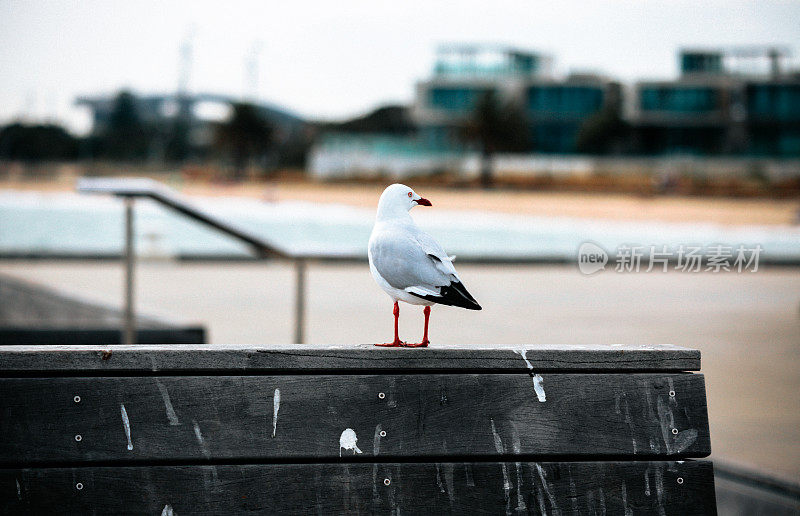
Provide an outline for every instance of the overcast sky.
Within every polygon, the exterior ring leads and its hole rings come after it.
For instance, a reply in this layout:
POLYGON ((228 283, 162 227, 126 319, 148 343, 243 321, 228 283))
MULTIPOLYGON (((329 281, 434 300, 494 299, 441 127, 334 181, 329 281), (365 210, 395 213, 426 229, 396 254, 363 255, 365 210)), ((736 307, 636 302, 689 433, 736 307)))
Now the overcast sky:
POLYGON ((332 119, 361 114, 383 103, 411 101, 414 83, 430 74, 436 45, 443 42, 493 42, 544 51, 553 56, 557 73, 578 69, 603 72, 628 82, 641 78, 668 78, 677 75, 677 50, 684 46, 721 46, 755 44, 781 44, 800 54, 800 2, 785 0, 730 1, 684 0, 647 1, 485 0, 319 1, 177 2, 141 0, 50 1, 0 0, 0 124, 19 117, 58 120, 81 132, 89 126, 86 114, 71 105, 76 95, 114 92, 123 87, 142 93, 169 92, 177 88, 180 43, 191 35, 194 50, 189 85, 190 91, 242 95, 249 92, 245 63, 258 47, 258 98, 284 106, 306 117, 332 119))

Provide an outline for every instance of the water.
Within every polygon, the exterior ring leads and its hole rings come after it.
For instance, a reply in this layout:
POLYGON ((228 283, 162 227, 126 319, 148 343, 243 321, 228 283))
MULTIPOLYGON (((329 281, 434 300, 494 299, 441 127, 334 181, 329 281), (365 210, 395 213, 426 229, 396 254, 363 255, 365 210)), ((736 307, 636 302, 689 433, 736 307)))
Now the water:
MULTIPOLYGON (((473 258, 552 258, 573 260, 582 241, 592 241, 613 252, 620 244, 661 246, 696 245, 763 246, 762 259, 800 260, 800 228, 789 226, 725 226, 715 224, 611 221, 592 219, 520 216, 471 211, 415 210, 411 213, 420 226, 438 239, 450 254, 473 258)), ((121 252, 123 239, 123 210, 121 200, 112 197, 62 193, 0 191, 0 254, 113 254, 121 252)), ((290 252, 323 256, 364 257, 374 217, 374 210, 339 205, 286 202, 273 203, 244 198, 192 197, 192 202, 239 226, 264 237, 290 252)), ((148 200, 136 202, 137 249, 140 254, 154 256, 220 256, 242 257, 251 255, 247 246, 148 200)))

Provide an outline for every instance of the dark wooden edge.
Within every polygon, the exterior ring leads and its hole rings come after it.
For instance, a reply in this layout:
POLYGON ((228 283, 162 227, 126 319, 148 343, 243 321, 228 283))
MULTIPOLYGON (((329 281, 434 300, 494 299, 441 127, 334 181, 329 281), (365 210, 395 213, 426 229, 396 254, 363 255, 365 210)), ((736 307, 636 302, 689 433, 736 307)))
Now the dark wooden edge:
POLYGON ((4 512, 47 513, 57 512, 147 514, 235 514, 256 512, 263 514, 400 514, 512 514, 647 514, 716 515, 713 465, 707 461, 549 462, 468 462, 418 463, 238 465, 50 468, 0 469, 0 507, 4 512))
POLYGON ((206 374, 233 372, 307 373, 357 371, 435 371, 516 372, 525 373, 578 371, 671 372, 700 370, 700 351, 671 345, 596 345, 588 346, 536 345, 511 347, 485 346, 434 346, 422 349, 396 348, 381 348, 368 344, 341 346, 313 345, 254 346, 230 345, 178 345, 38 346, 0 346, 0 374, 35 373, 69 374, 79 372, 85 374, 98 373, 196 372, 206 374))

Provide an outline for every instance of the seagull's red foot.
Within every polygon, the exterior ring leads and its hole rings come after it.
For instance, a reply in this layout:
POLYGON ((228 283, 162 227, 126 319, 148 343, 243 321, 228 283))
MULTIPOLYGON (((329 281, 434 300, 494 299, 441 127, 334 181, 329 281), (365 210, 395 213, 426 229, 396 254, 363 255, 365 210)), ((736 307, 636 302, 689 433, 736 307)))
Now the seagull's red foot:
POLYGON ((394 326, 394 341, 390 343, 383 343, 375 344, 375 346, 384 347, 397 347, 404 346, 407 344, 400 340, 398 330, 399 310, 399 306, 397 301, 395 301, 393 306, 394 326))
POLYGON ((399 347, 408 345, 406 343, 399 340, 395 340, 394 342, 388 343, 380 343, 374 344, 375 346, 382 347, 399 347))
POLYGON ((423 340, 422 342, 418 343, 404 343, 403 346, 406 347, 428 347, 428 346, 430 342, 427 340, 423 340))

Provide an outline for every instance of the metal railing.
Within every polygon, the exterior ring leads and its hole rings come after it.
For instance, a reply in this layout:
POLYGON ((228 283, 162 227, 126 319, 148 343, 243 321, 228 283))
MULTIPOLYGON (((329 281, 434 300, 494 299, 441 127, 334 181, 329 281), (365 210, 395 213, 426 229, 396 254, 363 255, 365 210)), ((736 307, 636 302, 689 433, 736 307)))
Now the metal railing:
POLYGON ((172 190, 154 180, 143 178, 80 178, 77 183, 77 191, 85 193, 111 194, 123 198, 125 205, 124 214, 125 241, 123 253, 125 268, 123 344, 134 344, 136 332, 135 285, 135 267, 136 263, 135 246, 134 210, 136 198, 148 198, 184 215, 249 245, 258 258, 292 261, 295 266, 296 297, 295 302, 294 339, 295 343, 305 343, 305 293, 306 257, 291 253, 272 242, 251 233, 186 202, 172 190))

